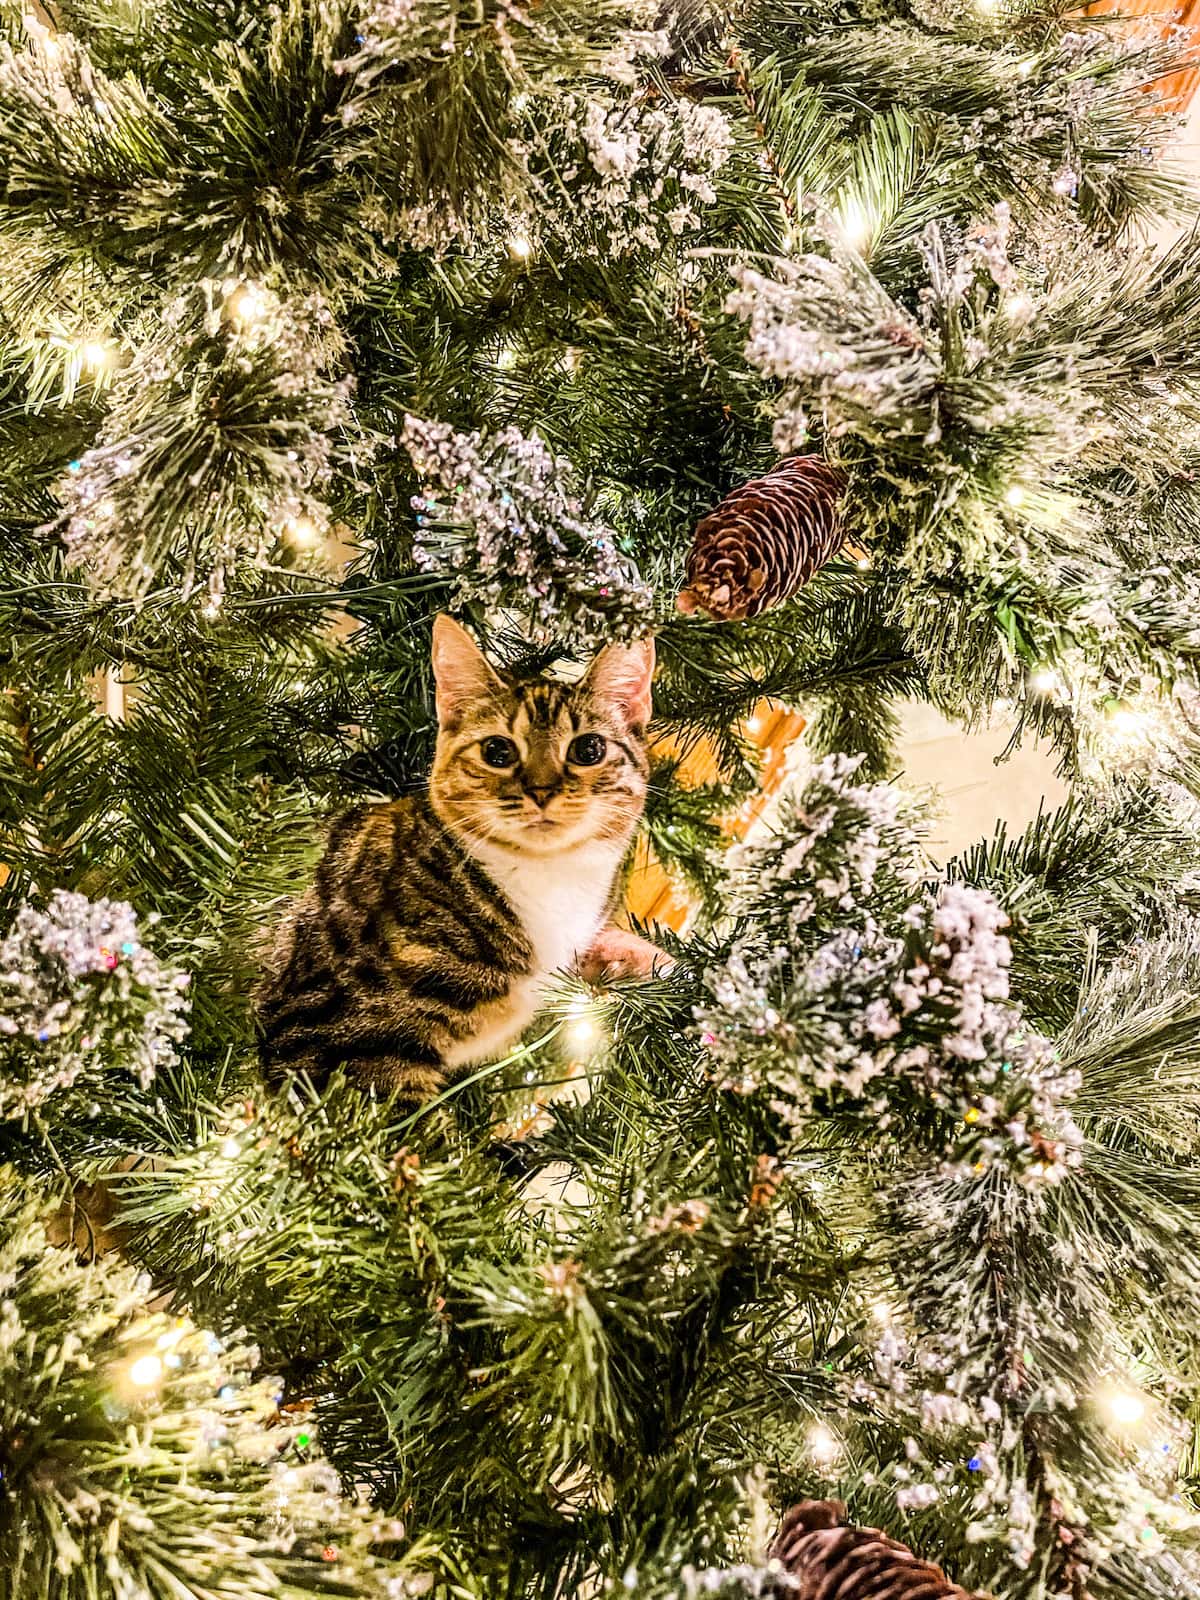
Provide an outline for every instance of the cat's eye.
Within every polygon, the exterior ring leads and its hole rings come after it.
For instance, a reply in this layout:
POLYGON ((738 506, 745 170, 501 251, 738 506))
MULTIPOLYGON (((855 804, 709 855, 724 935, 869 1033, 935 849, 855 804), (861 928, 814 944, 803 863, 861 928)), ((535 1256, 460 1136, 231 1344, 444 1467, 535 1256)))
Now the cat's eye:
POLYGON ((595 733, 587 733, 578 736, 571 741, 567 753, 567 759, 570 764, 577 766, 593 766, 599 764, 605 758, 607 743, 603 736, 595 733))
POLYGON ((485 764, 492 768, 503 769, 514 766, 518 759, 518 751, 514 742, 510 739, 500 736, 492 736, 482 741, 481 752, 485 764))

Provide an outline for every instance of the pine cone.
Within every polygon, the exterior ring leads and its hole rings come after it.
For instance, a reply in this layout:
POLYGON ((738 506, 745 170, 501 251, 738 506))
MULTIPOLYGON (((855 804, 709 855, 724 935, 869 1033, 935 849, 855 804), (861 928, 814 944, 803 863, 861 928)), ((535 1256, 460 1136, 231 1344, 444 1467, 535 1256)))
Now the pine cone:
POLYGON ((837 507, 843 479, 821 456, 788 457, 765 475, 733 490, 697 524, 687 565, 687 582, 676 603, 685 614, 701 609, 717 620, 741 620, 789 598, 842 546, 844 535, 837 507))
POLYGON ((786 1589, 781 1585, 776 1593, 800 1600, 978 1600, 949 1580, 939 1566, 924 1560, 880 1530, 842 1526, 846 1509, 840 1501, 805 1501, 792 1508, 784 1518, 770 1553, 792 1580, 786 1589))

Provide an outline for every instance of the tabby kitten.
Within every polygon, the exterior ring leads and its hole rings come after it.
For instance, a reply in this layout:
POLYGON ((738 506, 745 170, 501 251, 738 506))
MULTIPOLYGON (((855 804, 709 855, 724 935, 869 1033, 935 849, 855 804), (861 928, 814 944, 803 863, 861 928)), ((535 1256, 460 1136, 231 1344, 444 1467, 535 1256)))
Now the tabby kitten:
POLYGON ((609 925, 617 872, 642 812, 648 771, 644 732, 650 713, 654 641, 605 648, 577 684, 522 680, 494 671, 463 627, 439 615, 432 634, 438 729, 435 760, 427 794, 353 809, 335 820, 314 883, 286 913, 257 996, 261 1057, 270 1078, 303 1071, 317 1084, 339 1065, 361 1083, 423 1102, 462 1069, 502 1054, 526 1028, 552 975, 573 963, 586 976, 653 971, 657 948, 609 925))

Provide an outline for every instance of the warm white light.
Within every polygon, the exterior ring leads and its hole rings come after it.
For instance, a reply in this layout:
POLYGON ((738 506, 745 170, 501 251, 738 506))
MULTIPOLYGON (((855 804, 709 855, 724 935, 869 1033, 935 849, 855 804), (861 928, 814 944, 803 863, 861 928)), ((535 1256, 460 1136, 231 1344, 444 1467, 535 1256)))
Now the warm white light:
POLYGON ((532 241, 527 234, 517 233, 509 236, 507 246, 509 253, 515 260, 522 261, 526 260, 531 256, 533 249, 532 241))
POLYGON ((106 370, 111 367, 115 359, 115 351, 111 345, 101 340, 89 340, 81 346, 80 353, 83 364, 88 370, 98 373, 106 370))
POLYGON ((230 1136, 225 1139, 222 1144, 220 1153, 223 1158, 227 1160, 233 1160, 240 1154, 240 1146, 238 1142, 234 1137, 230 1136))
POLYGON ((758 714, 750 716, 746 724, 748 732, 754 735, 758 734, 762 728, 762 719, 758 714))
POLYGON ((147 1354, 134 1361, 129 1370, 129 1379, 132 1384, 140 1388, 149 1388, 158 1383, 163 1373, 163 1362, 157 1354, 147 1354))
POLYGON ((865 554, 857 558, 856 564, 859 570, 868 570, 871 566, 871 560, 869 556, 865 554))
POLYGON ((1018 321, 1024 321, 1031 315, 1034 307, 1032 298, 1025 291, 1017 291, 1007 297, 1004 303, 1004 308, 1009 318, 1018 321))
POLYGON ((573 1049, 583 1051, 593 1046, 600 1037, 601 1033, 594 1008, 585 997, 578 997, 570 1003, 567 1011, 568 1021, 566 1028, 566 1039, 573 1049))
POLYGON ((1050 668, 1039 668, 1030 675, 1028 682, 1031 689, 1038 693, 1049 693, 1055 691, 1059 686, 1059 680, 1057 674, 1050 668))
POLYGON ((1145 1413, 1145 1403, 1139 1395, 1130 1391, 1121 1389, 1111 1389, 1104 1397, 1104 1405, 1112 1421, 1123 1428, 1133 1426, 1141 1421, 1145 1413))
POLYGON ((320 531, 315 521, 306 515, 287 518, 283 525, 283 532, 288 541, 299 548, 310 548, 318 542, 320 531))
POLYGON ((818 1465, 828 1465, 837 1459, 841 1452, 840 1444, 831 1431, 823 1424, 818 1423, 811 1428, 808 1435, 808 1446, 811 1457, 818 1465))
POLYGON ((268 304, 266 297, 253 286, 244 284, 235 289, 225 303, 231 317, 241 325, 248 326, 260 321, 267 312, 268 304))
POLYGON ((1005 492, 1004 499, 1011 506, 1016 507, 1021 505, 1025 498, 1025 491, 1020 485, 1012 484, 1005 492))
POLYGON ((867 210, 857 201, 851 199, 844 202, 840 210, 840 223, 844 240, 851 248, 860 251, 870 242, 874 231, 874 222, 867 210))

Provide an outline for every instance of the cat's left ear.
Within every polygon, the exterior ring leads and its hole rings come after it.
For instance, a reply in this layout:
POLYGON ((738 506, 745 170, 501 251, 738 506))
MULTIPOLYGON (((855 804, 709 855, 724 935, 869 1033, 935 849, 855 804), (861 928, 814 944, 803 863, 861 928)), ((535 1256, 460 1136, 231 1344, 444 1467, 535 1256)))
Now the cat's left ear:
POLYGON ((436 708, 439 726, 457 723, 466 707, 503 691, 503 682, 486 660, 475 641, 465 628, 444 613, 433 619, 432 664, 436 688, 436 708))
POLYGON ((586 687, 598 697, 620 706, 630 726, 643 727, 650 721, 652 698, 652 679, 655 663, 655 647, 653 638, 646 638, 630 645, 616 644, 607 647, 597 656, 588 670, 583 681, 586 687))

